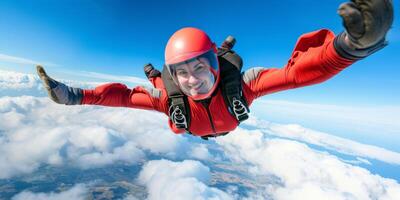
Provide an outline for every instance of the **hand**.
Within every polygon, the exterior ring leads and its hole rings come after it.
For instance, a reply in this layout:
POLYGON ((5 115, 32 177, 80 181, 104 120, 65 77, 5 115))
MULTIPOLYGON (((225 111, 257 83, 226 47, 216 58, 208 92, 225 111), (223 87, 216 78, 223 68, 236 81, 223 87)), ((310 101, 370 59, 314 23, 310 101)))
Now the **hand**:
POLYGON ((68 86, 53 79, 47 75, 43 67, 37 64, 36 69, 37 67, 37 72, 45 87, 47 91, 50 98, 55 102, 60 104, 73 105, 80 104, 83 96, 82 91, 80 88, 73 88, 68 86))
POLYGON ((351 2, 344 3, 339 6, 338 13, 343 19, 343 23, 345 27, 347 35, 344 42, 352 49, 365 49, 374 46, 380 42, 384 42, 386 34, 390 28, 392 24, 393 20, 393 9, 392 0, 351 0, 351 2))

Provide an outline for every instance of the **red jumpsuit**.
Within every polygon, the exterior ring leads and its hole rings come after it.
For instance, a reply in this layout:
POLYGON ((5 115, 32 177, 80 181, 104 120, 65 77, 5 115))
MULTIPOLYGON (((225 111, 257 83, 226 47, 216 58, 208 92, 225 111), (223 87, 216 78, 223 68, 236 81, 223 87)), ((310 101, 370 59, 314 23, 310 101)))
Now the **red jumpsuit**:
MULTIPOLYGON (((333 44, 334 35, 330 30, 323 29, 318 31, 313 32, 302 35, 298 40, 291 57, 285 67, 280 69, 274 68, 251 68, 244 73, 242 78, 243 84, 243 93, 245 98, 250 106, 255 99, 264 95, 280 91, 316 84, 324 81, 332 77, 353 63, 354 61, 340 57, 336 51, 333 44)), ((162 83, 162 79, 158 77, 150 80, 156 88, 148 88, 141 86, 130 89, 125 85, 118 83, 112 83, 99 86, 92 90, 84 90, 82 104, 102 105, 107 106, 137 108, 141 109, 154 110, 165 113, 168 117, 168 100, 167 93, 162 83)), ((212 98, 208 108, 201 103, 188 98, 190 109, 190 132, 195 135, 202 136, 227 132, 234 130, 238 125, 238 121, 229 113, 220 89, 218 89, 212 98)), ((186 130, 177 129, 169 119, 169 124, 172 130, 176 133, 184 133, 186 130)))

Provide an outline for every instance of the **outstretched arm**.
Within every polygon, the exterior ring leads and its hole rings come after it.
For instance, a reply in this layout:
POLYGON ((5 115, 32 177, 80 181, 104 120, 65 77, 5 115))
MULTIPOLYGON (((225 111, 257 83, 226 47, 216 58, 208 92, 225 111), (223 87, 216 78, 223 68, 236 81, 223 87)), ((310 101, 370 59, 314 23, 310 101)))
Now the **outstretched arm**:
POLYGON ((157 110, 163 112, 164 106, 162 102, 162 98, 164 98, 162 91, 156 88, 149 88, 141 86, 138 86, 130 90, 126 85, 119 83, 109 83, 107 84, 101 85, 92 90, 91 89, 83 90, 83 96, 81 104, 101 105, 105 106, 120 107, 127 107, 144 109, 151 110, 157 110))
POLYGON ((127 107, 151 110, 156 110, 164 113, 165 107, 163 99, 164 97, 161 90, 154 88, 148 88, 140 86, 130 89, 125 85, 118 83, 112 83, 101 85, 92 90, 90 89, 83 89, 70 87, 49 77, 41 66, 37 66, 37 70, 39 75, 42 80, 45 87, 48 92, 50 98, 56 103, 68 105, 78 105, 82 104, 99 105, 117 107, 127 107))
POLYGON ((253 99, 264 95, 289 89, 296 88, 319 83, 327 80, 337 74, 355 61, 339 56, 333 45, 334 35, 331 31, 324 29, 318 31, 312 32, 304 35, 299 38, 291 57, 286 65, 282 69, 274 68, 253 68, 246 71, 243 76, 244 83, 244 88, 248 101, 252 101, 253 99))
POLYGON ((42 66, 38 65, 36 66, 37 72, 38 74, 43 83, 44 87, 47 91, 50 98, 55 102, 59 104, 72 105, 76 105, 81 103, 83 97, 83 93, 82 89, 78 88, 70 87, 49 77, 42 66))
POLYGON ((343 19, 343 23, 346 31, 335 37, 331 31, 327 30, 321 30, 306 34, 300 37, 290 59, 285 67, 281 69, 274 69, 254 68, 246 71, 243 77, 244 83, 244 91, 249 102, 258 97, 263 95, 288 89, 310 85, 322 82, 332 77, 356 61, 372 54, 386 45, 385 37, 393 21, 393 9, 391 0, 352 0, 351 2, 342 4, 339 8, 338 12, 343 19))

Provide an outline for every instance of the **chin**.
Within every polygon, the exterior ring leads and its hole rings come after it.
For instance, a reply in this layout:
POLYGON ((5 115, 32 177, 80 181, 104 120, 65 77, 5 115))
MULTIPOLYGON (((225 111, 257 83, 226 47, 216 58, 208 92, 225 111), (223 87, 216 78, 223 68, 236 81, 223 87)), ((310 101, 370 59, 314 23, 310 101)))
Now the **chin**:
POLYGON ((189 93, 193 96, 200 95, 202 93, 196 92, 191 92, 189 93))

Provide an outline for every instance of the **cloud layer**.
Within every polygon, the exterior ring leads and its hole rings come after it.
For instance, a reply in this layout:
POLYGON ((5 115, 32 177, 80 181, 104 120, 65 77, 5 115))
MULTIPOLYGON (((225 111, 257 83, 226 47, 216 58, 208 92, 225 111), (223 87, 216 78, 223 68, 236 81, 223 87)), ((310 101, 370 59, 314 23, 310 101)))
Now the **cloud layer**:
MULTIPOLYGON (((27 95, 39 97, 41 96, 43 97, 47 96, 47 93, 43 87, 41 81, 37 75, 20 73, 11 71, 0 70, 0 96, 18 96, 27 95)), ((97 85, 102 84, 98 82, 82 82, 66 80, 59 80, 59 81, 71 86, 75 87, 86 88, 93 88, 97 85)))
POLYGON ((400 106, 396 105, 388 106, 390 105, 370 106, 343 106, 333 105, 313 104, 293 102, 272 100, 258 100, 253 106, 253 111, 262 110, 267 112, 265 113, 274 113, 274 117, 292 121, 302 121, 315 122, 322 126, 333 128, 343 128, 364 134, 366 133, 371 134, 384 134, 393 137, 399 137, 400 129, 400 106))
POLYGON ((16 195, 11 199, 14 200, 73 200, 82 200, 86 199, 87 195, 88 189, 85 184, 78 184, 65 191, 57 193, 52 192, 50 193, 34 193, 30 191, 24 191, 16 195))
POLYGON ((167 118, 160 114, 141 110, 110 108, 86 106, 73 106, 67 107, 53 103, 47 98, 39 98, 28 96, 20 97, 0 97, 0 178, 8 178, 23 173, 29 173, 35 170, 42 164, 50 164, 54 165, 71 164, 83 168, 99 167, 117 162, 134 163, 144 158, 144 151, 148 151, 154 154, 163 154, 171 158, 180 156, 177 151, 192 152, 199 152, 193 156, 205 158, 209 155, 201 145, 188 145, 185 138, 171 134, 166 124, 167 118))
MULTIPOLYGON (((311 148, 308 144, 317 145, 326 149, 357 157, 360 162, 368 163, 368 159, 379 159, 385 162, 399 165, 399 154, 385 149, 363 144, 304 128, 299 125, 282 125, 254 119, 245 123, 253 130, 242 127, 228 135, 209 142, 205 142, 190 136, 174 135, 167 126, 167 117, 162 114, 147 111, 123 108, 109 108, 97 106, 66 106, 55 104, 46 97, 20 96, 12 97, 4 96, 0 98, 0 180, 34 172, 41 166, 50 165, 55 167, 65 165, 80 169, 99 168, 116 163, 132 165, 145 162, 136 181, 146 186, 149 199, 297 199, 301 197, 305 199, 400 199, 400 184, 394 180, 382 177, 356 165, 349 164, 334 155, 311 148), (215 179, 213 166, 220 161, 229 162, 233 173, 240 167, 247 173, 245 178, 257 183, 256 187, 249 187, 245 193, 238 194, 236 189, 225 191, 210 183, 215 179), (154 159, 154 155, 162 159, 154 159)), ((78 184, 63 192, 37 193, 22 191, 13 199, 81 199, 87 192, 89 185, 78 184)), ((40 90, 40 85, 35 78, 28 75, 10 73, 9 77, 21 77, 12 79, 3 74, 1 91, 23 88, 30 90, 40 90)), ((130 195, 125 199, 136 199, 130 195)))
MULTIPOLYGON (((392 151, 379 147, 371 145, 363 144, 352 140, 346 139, 329 134, 317 131, 311 129, 305 128, 297 124, 279 124, 257 119, 256 117, 252 117, 252 118, 244 123, 248 125, 256 128, 261 130, 262 132, 272 136, 276 136, 284 138, 292 139, 310 144, 317 145, 325 148, 331 150, 348 155, 359 156, 370 159, 380 160, 381 161, 397 165, 400 165, 400 153, 392 151)), ((365 164, 369 162, 364 160, 365 164)))
POLYGON ((278 181, 265 188, 265 195, 270 196, 274 199, 298 199, 300 196, 305 199, 396 199, 400 197, 400 185, 394 180, 383 178, 377 175, 371 174, 368 170, 345 163, 336 157, 327 153, 314 150, 304 144, 299 142, 281 139, 268 139, 259 130, 251 131, 240 129, 233 133, 217 141, 217 143, 223 147, 226 154, 235 162, 249 165, 250 172, 254 175, 266 175, 276 177, 278 181))
POLYGON ((149 194, 148 198, 151 200, 157 200, 162 199, 171 200, 180 199, 184 200, 189 199, 233 199, 230 195, 218 189, 206 185, 210 179, 210 173, 209 168, 197 161, 186 160, 182 162, 173 162, 166 160, 149 161, 140 173, 138 178, 139 182, 147 186, 149 194))

